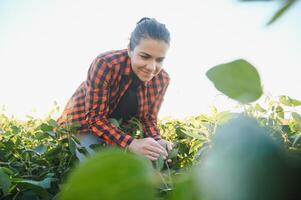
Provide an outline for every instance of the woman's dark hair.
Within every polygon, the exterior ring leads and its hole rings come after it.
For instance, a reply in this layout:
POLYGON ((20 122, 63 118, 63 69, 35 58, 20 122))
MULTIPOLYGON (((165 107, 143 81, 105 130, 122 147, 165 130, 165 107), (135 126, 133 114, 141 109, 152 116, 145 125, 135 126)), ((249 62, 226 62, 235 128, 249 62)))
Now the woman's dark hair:
POLYGON ((135 28, 131 34, 129 46, 130 50, 133 50, 139 43, 141 39, 145 39, 148 38, 163 41, 169 45, 170 41, 170 33, 167 29, 165 25, 155 20, 157 19, 144 17, 137 23, 135 28))

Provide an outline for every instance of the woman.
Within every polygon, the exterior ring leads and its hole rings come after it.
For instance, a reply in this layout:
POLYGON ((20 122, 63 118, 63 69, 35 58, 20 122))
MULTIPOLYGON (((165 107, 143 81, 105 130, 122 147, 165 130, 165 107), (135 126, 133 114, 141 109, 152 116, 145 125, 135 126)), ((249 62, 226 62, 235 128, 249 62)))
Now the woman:
POLYGON ((89 69, 87 79, 79 87, 69 101, 62 115, 58 120, 59 124, 77 122, 82 126, 78 129, 83 143, 90 145, 94 143, 98 140, 103 139, 106 144, 115 145, 126 148, 135 153, 145 156, 151 160, 156 160, 162 154, 165 159, 168 155, 166 148, 171 150, 171 144, 167 141, 160 138, 159 129, 157 125, 157 115, 165 93, 169 83, 169 76, 162 68, 163 62, 169 47, 170 39, 170 34, 165 25, 160 23, 154 19, 146 18, 142 18, 137 24, 131 35, 130 41, 127 49, 107 52, 99 55, 92 63, 89 69), (134 116, 140 120, 147 138, 137 139, 124 132, 115 126, 107 119, 112 118, 127 120, 134 116))

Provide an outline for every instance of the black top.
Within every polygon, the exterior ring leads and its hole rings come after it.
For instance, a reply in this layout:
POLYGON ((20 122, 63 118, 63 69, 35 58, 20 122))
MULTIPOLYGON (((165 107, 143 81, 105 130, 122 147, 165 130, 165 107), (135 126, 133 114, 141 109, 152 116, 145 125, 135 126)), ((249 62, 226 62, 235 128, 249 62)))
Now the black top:
POLYGON ((118 120, 120 119, 127 120, 131 119, 133 117, 137 114, 138 105, 137 90, 138 86, 142 84, 142 82, 133 72, 132 77, 132 82, 127 90, 121 98, 115 110, 111 113, 110 118, 114 118, 118 120))

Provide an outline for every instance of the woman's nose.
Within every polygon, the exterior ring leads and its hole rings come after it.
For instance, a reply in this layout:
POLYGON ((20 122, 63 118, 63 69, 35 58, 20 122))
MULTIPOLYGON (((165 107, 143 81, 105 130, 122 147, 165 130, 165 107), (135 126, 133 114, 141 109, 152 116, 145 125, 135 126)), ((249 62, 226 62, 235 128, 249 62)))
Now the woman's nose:
POLYGON ((156 68, 156 62, 154 61, 152 61, 147 64, 147 69, 151 71, 154 71, 156 68))

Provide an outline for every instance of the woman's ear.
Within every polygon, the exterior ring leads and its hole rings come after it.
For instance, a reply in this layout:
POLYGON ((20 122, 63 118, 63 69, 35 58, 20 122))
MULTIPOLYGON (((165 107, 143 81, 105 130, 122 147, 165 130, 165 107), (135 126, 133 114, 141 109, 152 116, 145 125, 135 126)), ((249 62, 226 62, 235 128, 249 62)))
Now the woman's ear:
POLYGON ((130 49, 130 45, 127 46, 127 51, 130 58, 131 58, 132 54, 132 51, 130 49))

